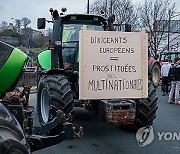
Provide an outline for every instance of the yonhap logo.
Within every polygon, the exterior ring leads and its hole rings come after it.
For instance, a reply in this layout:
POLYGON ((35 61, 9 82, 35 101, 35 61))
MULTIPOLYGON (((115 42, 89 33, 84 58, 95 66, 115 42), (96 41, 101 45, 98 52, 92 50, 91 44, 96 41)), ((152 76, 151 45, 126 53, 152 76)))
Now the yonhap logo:
POLYGON ((143 127, 138 130, 136 134, 136 140, 137 140, 140 147, 143 147, 150 144, 154 139, 154 134, 153 127, 151 126, 147 126, 149 127, 143 127))

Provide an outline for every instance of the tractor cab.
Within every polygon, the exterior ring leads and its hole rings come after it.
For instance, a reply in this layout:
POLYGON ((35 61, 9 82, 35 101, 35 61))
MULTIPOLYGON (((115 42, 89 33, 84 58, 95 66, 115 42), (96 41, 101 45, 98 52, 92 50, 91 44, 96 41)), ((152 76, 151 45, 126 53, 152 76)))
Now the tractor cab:
MULTIPOLYGON (((38 57, 38 62, 39 60, 41 66, 45 69, 60 68, 67 70, 68 69, 72 69, 76 71, 78 70, 79 54, 79 32, 82 28, 85 25, 87 30, 103 31, 110 30, 114 30, 113 21, 114 23, 114 15, 110 17, 107 19, 102 16, 97 15, 83 14, 59 14, 57 10, 50 9, 50 10, 52 17, 52 21, 47 21, 53 23, 53 30, 51 39, 49 47, 49 56, 51 56, 51 63, 49 60, 48 64, 49 63, 48 67, 43 67, 44 63, 40 61, 44 61, 40 58, 45 56, 41 54, 38 57), (51 54, 52 49, 53 53, 51 54)), ((45 24, 47 20, 44 18, 38 18, 38 22, 37 23, 38 29, 43 29, 45 28, 45 24)), ((46 59, 45 61, 44 59, 45 63, 47 63, 46 59)), ((47 55, 47 50, 46 53, 47 55)))
POLYGON ((175 62, 175 58, 178 57, 180 57, 180 52, 163 52, 160 54, 159 61, 161 65, 162 66, 165 60, 167 60, 171 63, 174 63, 175 62))

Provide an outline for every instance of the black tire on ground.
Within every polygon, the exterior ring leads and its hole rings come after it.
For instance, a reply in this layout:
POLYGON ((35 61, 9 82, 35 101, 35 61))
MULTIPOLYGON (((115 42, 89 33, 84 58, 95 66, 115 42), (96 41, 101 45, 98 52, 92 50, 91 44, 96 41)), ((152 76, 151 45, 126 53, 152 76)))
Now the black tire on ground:
POLYGON ((156 94, 156 90, 153 86, 151 82, 149 80, 148 85, 148 98, 144 99, 136 99, 134 100, 136 104, 136 118, 134 124, 130 125, 126 125, 120 126, 122 128, 129 131, 137 131, 139 128, 148 126, 152 125, 154 120, 156 117, 156 112, 158 108, 157 103, 158 98, 156 94))
POLYGON ((155 63, 152 68, 151 73, 151 80, 154 87, 158 87, 160 80, 160 67, 158 63, 155 63))
POLYGON ((18 122, 4 106, 0 103, 0 153, 7 154, 29 154, 30 152, 29 146, 26 139, 24 134, 19 123, 18 122))
POLYGON ((42 75, 39 81, 37 95, 37 110, 39 118, 40 125, 44 124, 50 121, 56 116, 56 112, 57 110, 61 110, 66 114, 68 114, 72 112, 74 107, 73 99, 73 95, 70 84, 67 79, 64 75, 42 75))

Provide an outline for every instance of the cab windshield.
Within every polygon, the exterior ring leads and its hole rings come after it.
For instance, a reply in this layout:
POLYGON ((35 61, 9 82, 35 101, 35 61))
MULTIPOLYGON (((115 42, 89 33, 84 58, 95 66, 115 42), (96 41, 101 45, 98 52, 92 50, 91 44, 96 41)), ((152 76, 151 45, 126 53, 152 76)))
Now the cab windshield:
POLYGON ((160 62, 162 62, 166 60, 168 60, 172 62, 173 64, 175 62, 175 58, 178 57, 180 57, 180 53, 165 53, 167 54, 162 54, 160 58, 160 62))
MULTIPOLYGON (((82 29, 83 25, 81 24, 65 24, 63 30, 63 37, 62 41, 63 39, 63 44, 66 43, 73 43, 75 41, 79 41, 79 31, 82 29)), ((101 26, 97 25, 86 25, 87 29, 87 30, 102 31, 105 29, 101 26)))
MULTIPOLYGON (((63 28, 62 48, 63 58, 64 67, 65 69, 69 69, 73 67, 73 66, 79 62, 79 31, 82 29, 83 25, 84 24, 65 24, 63 28)), ((87 30, 101 31, 105 31, 104 30, 103 26, 95 25, 86 25, 87 30)))

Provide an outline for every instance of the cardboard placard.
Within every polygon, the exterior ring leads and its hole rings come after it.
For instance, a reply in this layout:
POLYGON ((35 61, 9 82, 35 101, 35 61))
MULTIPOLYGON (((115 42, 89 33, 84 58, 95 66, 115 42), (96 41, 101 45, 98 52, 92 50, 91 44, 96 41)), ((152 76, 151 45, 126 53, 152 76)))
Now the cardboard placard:
POLYGON ((79 99, 107 99, 130 98, 148 98, 148 50, 147 35, 144 28, 141 32, 127 32, 105 31, 96 31, 86 30, 84 26, 80 33, 80 39, 79 72, 79 99))

